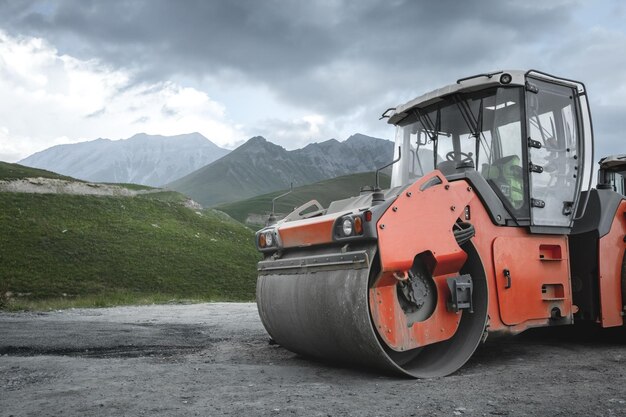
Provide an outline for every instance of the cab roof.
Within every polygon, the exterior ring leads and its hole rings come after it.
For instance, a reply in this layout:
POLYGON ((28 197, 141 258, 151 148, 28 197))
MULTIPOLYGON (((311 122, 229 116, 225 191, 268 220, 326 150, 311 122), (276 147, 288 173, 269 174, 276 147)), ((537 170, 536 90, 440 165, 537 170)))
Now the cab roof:
POLYGON ((418 108, 422 109, 430 105, 441 101, 446 97, 452 94, 462 92, 470 92, 492 87, 504 85, 524 86, 526 81, 526 76, 530 74, 535 77, 541 78, 567 84, 577 88, 580 92, 584 92, 584 85, 579 82, 552 76, 552 75, 533 70, 526 71, 522 70, 503 70, 485 73, 459 79, 455 83, 436 89, 388 110, 384 115, 389 117, 388 123, 392 124, 396 124, 405 118, 411 109, 418 108), (510 81, 506 82, 506 75, 510 75, 510 81))

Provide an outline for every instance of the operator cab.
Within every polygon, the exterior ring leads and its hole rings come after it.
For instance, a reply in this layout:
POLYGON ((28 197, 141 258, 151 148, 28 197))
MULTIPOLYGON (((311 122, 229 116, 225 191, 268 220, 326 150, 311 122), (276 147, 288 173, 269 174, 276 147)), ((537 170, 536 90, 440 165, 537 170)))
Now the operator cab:
POLYGON ((389 116, 389 123, 396 125, 396 158, 401 155, 400 161, 393 166, 391 187, 405 186, 434 169, 439 169, 450 181, 464 176, 475 182, 486 182, 501 204, 513 224, 528 226, 535 231, 545 233, 568 233, 578 209, 581 191, 591 186, 593 152, 591 122, 584 85, 578 82, 559 78, 536 71, 502 71, 461 79, 455 84, 433 91, 396 108, 389 116))

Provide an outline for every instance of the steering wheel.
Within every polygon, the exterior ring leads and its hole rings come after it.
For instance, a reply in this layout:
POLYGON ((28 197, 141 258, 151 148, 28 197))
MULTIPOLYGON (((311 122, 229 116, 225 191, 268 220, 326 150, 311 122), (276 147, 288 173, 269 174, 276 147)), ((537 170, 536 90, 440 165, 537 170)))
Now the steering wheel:
POLYGON ((446 160, 451 162, 455 161, 456 154, 462 156, 461 162, 473 162, 472 155, 472 153, 459 152, 453 151, 451 151, 446 154, 446 160))

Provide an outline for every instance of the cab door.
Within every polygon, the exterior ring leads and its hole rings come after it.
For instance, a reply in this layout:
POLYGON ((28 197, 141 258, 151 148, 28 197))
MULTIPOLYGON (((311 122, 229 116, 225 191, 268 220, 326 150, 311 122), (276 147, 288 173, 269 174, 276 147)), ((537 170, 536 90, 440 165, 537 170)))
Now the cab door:
POLYGON ((581 188, 582 164, 582 153, 579 147, 579 106, 577 106, 577 91, 575 87, 564 84, 550 82, 528 76, 526 99, 528 145, 531 221, 531 226, 566 228, 571 228, 581 188))

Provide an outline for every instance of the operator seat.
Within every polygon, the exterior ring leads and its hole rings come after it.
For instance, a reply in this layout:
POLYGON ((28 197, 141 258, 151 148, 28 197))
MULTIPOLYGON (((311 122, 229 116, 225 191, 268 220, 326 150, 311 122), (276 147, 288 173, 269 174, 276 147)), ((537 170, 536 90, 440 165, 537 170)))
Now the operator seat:
POLYGON ((520 159, 518 155, 511 155, 496 160, 489 164, 488 163, 482 164, 481 173, 485 179, 490 180, 497 186, 499 190, 509 201, 514 208, 520 208, 524 203, 523 174, 520 159))
POLYGON ((443 175, 446 176, 451 175, 455 173, 457 168, 457 162, 455 161, 442 161, 437 164, 437 169, 442 172, 443 175))

